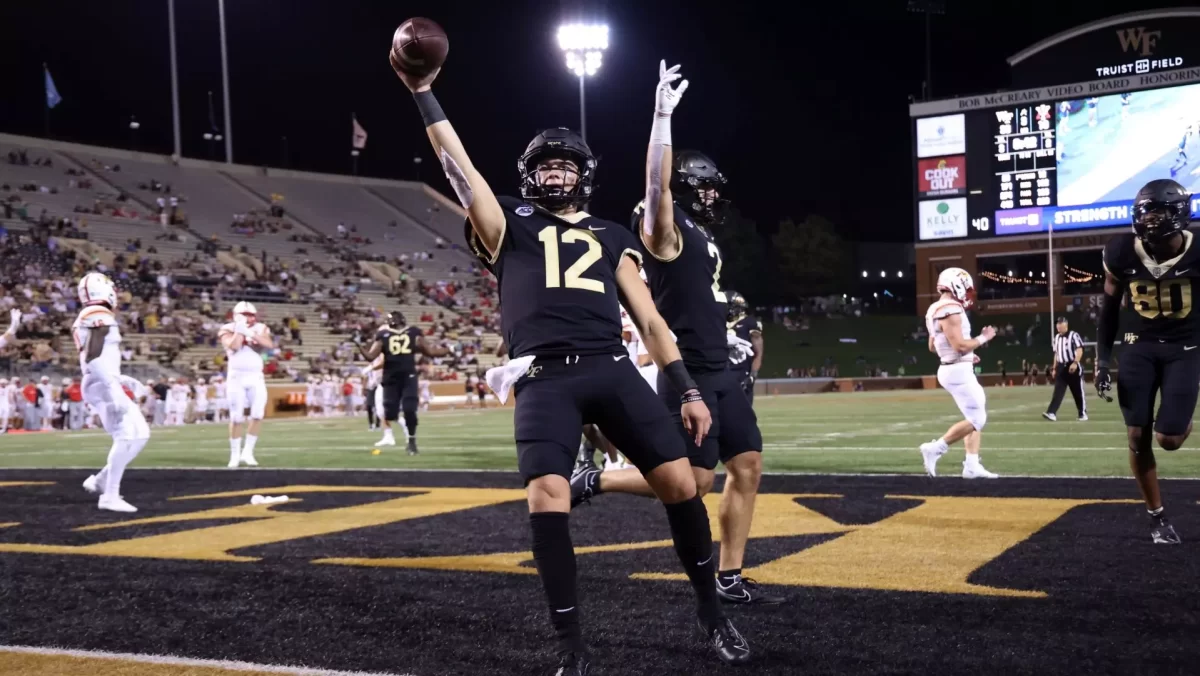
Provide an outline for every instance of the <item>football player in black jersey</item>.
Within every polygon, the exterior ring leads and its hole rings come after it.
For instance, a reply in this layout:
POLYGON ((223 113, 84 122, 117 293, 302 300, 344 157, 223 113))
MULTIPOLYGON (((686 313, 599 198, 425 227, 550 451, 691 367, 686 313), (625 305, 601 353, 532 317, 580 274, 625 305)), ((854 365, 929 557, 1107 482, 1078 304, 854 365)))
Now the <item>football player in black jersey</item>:
POLYGON ((383 399, 383 417, 384 435, 376 446, 395 446, 392 426, 398 419, 402 406, 407 437, 407 451, 410 456, 418 454, 416 434, 418 420, 419 396, 418 379, 416 369, 416 353, 434 357, 445 356, 449 352, 447 348, 434 346, 428 343, 418 327, 408 326, 403 313, 393 310, 388 316, 386 324, 377 330, 374 342, 363 356, 369 363, 382 354, 384 358, 381 386, 383 399))
POLYGON ((755 384, 763 360, 764 344, 761 321, 747 315, 748 307, 745 298, 737 291, 728 291, 727 295, 728 299, 728 321, 727 326, 730 336, 730 359, 731 367, 737 375, 743 389, 752 405, 755 384))
MULTIPOLYGON (((717 222, 717 206, 725 179, 711 160, 699 152, 685 151, 673 158, 670 130, 671 115, 687 85, 686 79, 673 88, 679 66, 668 69, 662 62, 656 97, 655 116, 648 150, 646 199, 634 209, 632 227, 646 256, 645 269, 654 301, 676 337, 685 365, 694 376, 714 421, 709 437, 701 443, 686 442, 697 485, 703 495, 712 488, 718 459, 725 464, 726 475, 720 512, 721 538, 718 592, 724 601, 734 603, 780 603, 785 599, 765 593, 754 581, 740 575, 762 469, 762 439, 753 409, 729 363, 726 294, 720 288, 721 252, 710 229, 717 222)), ((653 494, 637 471, 619 470, 603 472, 591 467, 580 470, 572 481, 573 502, 579 503, 605 491, 649 496, 653 494)), ((665 402, 680 397, 678 389, 660 375, 657 392, 665 402)), ((686 441, 690 437, 681 419, 676 417, 679 432, 686 441)))
POLYGON ((1103 260, 1106 274, 1097 345, 1095 383, 1100 396, 1111 401, 1112 378, 1110 370, 1113 345, 1117 335, 1122 298, 1128 293, 1129 322, 1117 376, 1118 401, 1127 427, 1130 466, 1144 498, 1152 523, 1151 535, 1153 543, 1178 544, 1181 539, 1167 519, 1160 494, 1151 436, 1166 451, 1178 450, 1190 435, 1200 384, 1200 314, 1193 304, 1200 294, 1200 248, 1189 229, 1192 196, 1181 184, 1167 178, 1150 181, 1137 193, 1133 206, 1133 232, 1112 237, 1104 247, 1103 260), (1154 409, 1156 394, 1160 403, 1156 415, 1154 409))
POLYGON ((591 216, 583 210, 591 196, 597 160, 581 137, 568 129, 549 129, 537 135, 518 159, 521 198, 497 198, 474 166, 429 87, 438 72, 419 79, 397 68, 397 74, 413 94, 434 151, 469 218, 464 227, 469 247, 498 278, 502 315, 502 333, 512 359, 493 375, 498 398, 505 399, 511 386, 516 395, 514 423, 519 469, 526 483, 534 560, 549 603, 549 616, 558 636, 559 676, 581 676, 589 671, 590 659, 580 631, 575 557, 568 526, 571 498, 570 480, 583 424, 596 423, 641 471, 665 507, 676 551, 698 597, 699 627, 722 661, 739 664, 749 660, 749 646, 725 616, 715 590, 713 545, 708 515, 688 465, 684 443, 674 429, 671 412, 642 379, 622 345, 618 302, 628 309, 654 357, 681 394, 672 403, 697 442, 707 435, 711 417, 639 274, 640 252, 629 229, 591 216))

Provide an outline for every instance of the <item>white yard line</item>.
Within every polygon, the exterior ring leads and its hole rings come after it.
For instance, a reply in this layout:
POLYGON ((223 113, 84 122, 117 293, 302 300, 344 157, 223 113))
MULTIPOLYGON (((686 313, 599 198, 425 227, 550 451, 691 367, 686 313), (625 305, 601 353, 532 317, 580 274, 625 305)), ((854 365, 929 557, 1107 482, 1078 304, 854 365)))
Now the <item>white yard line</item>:
MULTIPOLYGON (((384 473, 507 474, 517 476, 516 470, 506 469, 469 469, 405 468, 325 468, 303 467, 261 467, 254 469, 231 470, 223 466, 194 466, 190 467, 132 467, 137 471, 159 471, 252 472, 266 474, 273 472, 321 472, 342 473, 351 472, 384 473)), ((764 471, 763 476, 838 477, 925 477, 924 472, 865 472, 861 473, 796 471, 784 470, 780 471, 764 471)), ((1034 479, 1038 480, 1085 479, 1129 480, 1129 476, 1036 474, 1003 474, 1004 478, 1034 479)), ((95 471, 93 466, 58 466, 54 467, 34 467, 0 468, 0 474, 35 471, 95 471)), ((1195 481, 1200 480, 1200 476, 1160 477, 1160 480, 1195 481)), ((723 474, 723 469, 719 464, 716 471, 723 474)))
POLYGON ((344 671, 280 665, 260 664, 238 661, 187 658, 169 655, 154 655, 71 649, 53 647, 49 648, 25 646, 0 645, 0 653, 13 653, 133 662, 158 665, 217 668, 230 671, 261 672, 299 676, 413 676, 409 674, 395 674, 380 672, 344 671))

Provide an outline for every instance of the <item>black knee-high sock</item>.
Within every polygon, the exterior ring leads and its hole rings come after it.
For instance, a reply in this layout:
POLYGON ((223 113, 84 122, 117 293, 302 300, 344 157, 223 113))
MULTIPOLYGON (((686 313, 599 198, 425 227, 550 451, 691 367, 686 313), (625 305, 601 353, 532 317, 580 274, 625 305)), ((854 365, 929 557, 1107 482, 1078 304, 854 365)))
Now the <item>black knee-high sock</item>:
POLYGON ((408 432, 409 438, 415 438, 418 421, 416 410, 410 411, 405 410, 403 414, 408 432))
POLYGON ((710 626, 724 616, 716 592, 715 579, 716 562, 713 552, 712 535, 706 508, 700 497, 696 496, 691 499, 680 503, 665 505, 676 551, 697 595, 699 617, 710 626))
POLYGON ((557 652, 561 655, 570 652, 582 652, 584 648, 579 622, 576 581, 576 561, 569 531, 568 514, 559 512, 540 512, 529 514, 532 534, 532 549, 537 569, 549 603, 550 619, 558 638, 557 652))

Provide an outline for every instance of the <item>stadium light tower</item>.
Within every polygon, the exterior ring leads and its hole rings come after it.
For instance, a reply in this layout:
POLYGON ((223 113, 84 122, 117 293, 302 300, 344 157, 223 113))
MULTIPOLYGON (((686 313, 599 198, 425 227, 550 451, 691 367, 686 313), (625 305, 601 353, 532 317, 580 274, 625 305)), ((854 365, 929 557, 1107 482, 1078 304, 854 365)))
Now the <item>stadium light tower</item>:
POLYGON ((607 25, 573 23, 560 26, 557 33, 559 46, 565 54, 567 68, 579 78, 580 114, 580 134, 586 142, 586 113, 585 82, 587 77, 596 75, 602 63, 602 54, 609 46, 609 29, 607 25))

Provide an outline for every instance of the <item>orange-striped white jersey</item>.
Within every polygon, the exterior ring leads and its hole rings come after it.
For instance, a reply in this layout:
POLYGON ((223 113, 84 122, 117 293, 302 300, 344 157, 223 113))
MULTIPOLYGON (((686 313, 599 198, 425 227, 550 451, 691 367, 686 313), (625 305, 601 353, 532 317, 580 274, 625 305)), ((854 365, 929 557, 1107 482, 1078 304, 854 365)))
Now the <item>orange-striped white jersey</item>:
POLYGON ((92 365, 101 367, 114 376, 119 374, 121 361, 120 350, 121 336, 114 312, 101 304, 84 307, 72 326, 72 334, 79 353, 81 368, 84 374, 89 373, 92 365), (109 327, 104 339, 104 346, 99 357, 90 365, 86 360, 87 347, 91 334, 91 329, 100 327, 109 327))
POLYGON ((933 337, 935 350, 942 364, 948 364, 974 361, 974 352, 963 354, 954 349, 949 339, 942 331, 939 320, 956 314, 961 315, 962 337, 966 341, 972 338, 970 323, 962 304, 952 299, 939 299, 930 306, 926 314, 926 324, 929 334, 933 337))

